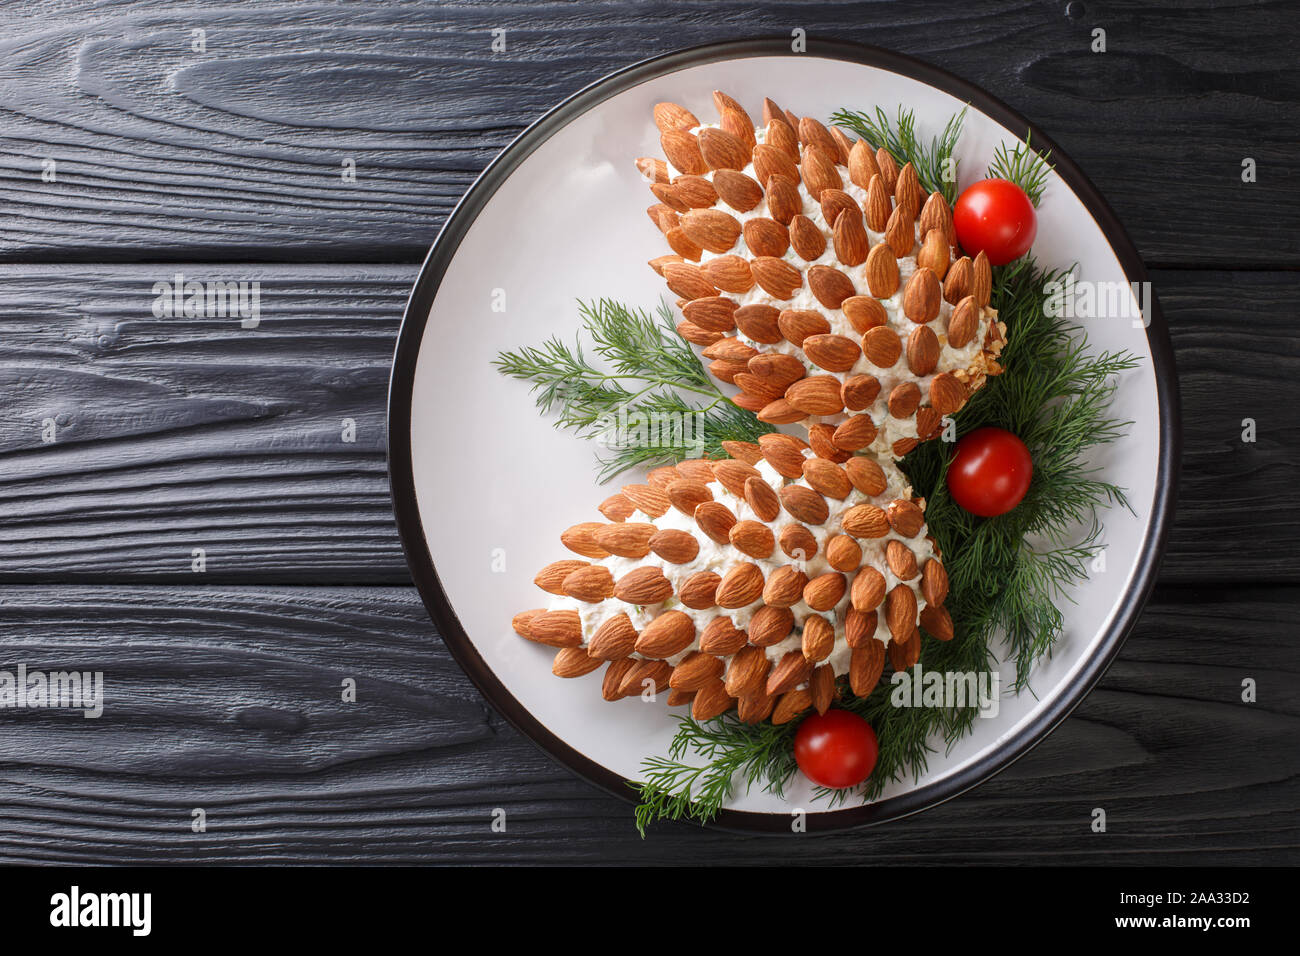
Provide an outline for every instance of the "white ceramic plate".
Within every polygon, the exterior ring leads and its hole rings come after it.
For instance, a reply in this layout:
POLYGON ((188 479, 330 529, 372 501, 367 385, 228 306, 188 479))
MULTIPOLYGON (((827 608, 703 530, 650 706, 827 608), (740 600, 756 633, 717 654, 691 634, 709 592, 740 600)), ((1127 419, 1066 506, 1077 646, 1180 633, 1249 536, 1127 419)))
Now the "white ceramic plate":
MULTIPOLYGON (((513 612, 540 604, 532 578, 537 569, 562 555, 557 535, 571 524, 598 517, 594 506, 618 487, 597 486, 593 447, 538 414, 526 384, 503 378, 491 364, 497 353, 557 335, 571 341, 580 323, 574 300, 606 296, 652 308, 666 293, 645 262, 666 250, 643 210, 652 201, 632 159, 660 152, 650 108, 668 99, 711 117, 711 90, 725 89, 757 115, 764 94, 801 114, 827 119, 836 108, 912 108, 925 135, 936 134, 950 115, 970 104, 958 152, 963 186, 981 174, 998 144, 1018 141, 1029 124, 987 94, 936 69, 885 51, 847 44, 810 42, 808 53, 792 54, 785 40, 719 44, 662 57, 614 74, 571 98, 532 126, 487 169, 446 224, 421 272, 401 328, 390 395, 390 467, 397 517, 412 571, 441 636, 489 700, 537 743, 580 774, 625 797, 645 755, 665 753, 678 713, 631 698, 611 705, 599 696, 600 672, 567 682, 550 675, 551 650, 519 639, 508 624, 513 612)), ((758 791, 737 793, 720 826, 788 832, 791 808, 807 809, 809 829, 829 829, 895 818, 944 800, 1005 767, 1055 726, 1096 682, 1135 619, 1151 583, 1169 514, 1178 452, 1176 385, 1164 323, 1153 303, 1148 328, 1115 317, 1086 323, 1094 349, 1126 349, 1141 358, 1141 367, 1123 377, 1113 410, 1135 424, 1099 463, 1108 479, 1127 489, 1135 513, 1114 507, 1105 514, 1106 566, 1076 589, 1061 642, 1033 674, 1032 692, 1003 698, 997 718, 977 719, 974 731, 945 753, 941 743, 923 777, 891 784, 874 803, 832 810, 814 799, 810 784, 798 777, 782 799, 758 791)), ((1052 150, 1055 173, 1041 205, 1035 254, 1044 265, 1078 265, 1078 278, 1126 283, 1147 281, 1135 250, 1106 204, 1069 159, 1035 129, 1034 145, 1052 150)))

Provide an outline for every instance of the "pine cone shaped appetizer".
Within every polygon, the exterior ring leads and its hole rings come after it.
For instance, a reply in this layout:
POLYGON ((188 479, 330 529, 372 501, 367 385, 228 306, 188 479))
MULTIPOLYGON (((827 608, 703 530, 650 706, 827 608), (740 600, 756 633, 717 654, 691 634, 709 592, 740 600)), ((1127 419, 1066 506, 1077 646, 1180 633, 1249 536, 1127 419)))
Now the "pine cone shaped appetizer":
POLYGON ((741 720, 786 722, 812 707, 824 713, 837 694, 836 679, 845 675, 854 694, 868 695, 880 679, 887 653, 895 670, 910 667, 920 654, 919 623, 940 640, 952 638, 952 623, 944 607, 948 579, 924 521, 923 506, 892 461, 853 456, 840 461, 819 456, 800 438, 772 433, 757 444, 727 442, 730 459, 686 461, 651 471, 645 484, 627 486, 599 506, 605 519, 569 527, 560 540, 575 556, 545 566, 534 580, 553 596, 548 607, 519 613, 512 624, 520 636, 557 648, 552 672, 561 677, 578 677, 604 667, 603 696, 612 701, 652 688, 669 691, 668 705, 690 704, 695 719, 710 719, 737 705, 741 720))
POLYGON ((653 110, 666 160, 644 158, 636 162, 658 201, 647 211, 673 251, 650 262, 678 298, 684 317, 680 334, 703 348, 712 375, 742 390, 733 400, 771 424, 827 424, 834 448, 898 457, 942 431, 942 416, 956 412, 998 366, 1005 329, 990 306, 991 272, 986 256, 954 258, 956 241, 951 208, 939 192, 926 195, 910 162, 900 170, 891 155, 808 117, 799 118, 765 99, 762 126, 756 126, 737 100, 716 91, 719 123, 706 126, 682 106, 662 102, 653 110))

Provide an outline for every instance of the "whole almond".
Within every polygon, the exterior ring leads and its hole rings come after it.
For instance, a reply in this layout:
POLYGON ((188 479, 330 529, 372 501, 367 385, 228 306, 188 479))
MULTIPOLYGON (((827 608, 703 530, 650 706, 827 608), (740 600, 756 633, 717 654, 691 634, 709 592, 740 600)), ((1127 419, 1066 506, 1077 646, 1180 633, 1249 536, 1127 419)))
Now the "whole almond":
POLYGON ((850 606, 845 616, 845 641, 850 648, 855 649, 866 646, 868 641, 875 641, 875 633, 877 626, 877 614, 875 610, 864 612, 850 606))
POLYGON ((662 102, 655 105, 653 109, 654 122, 661 132, 676 129, 691 129, 700 125, 696 116, 684 107, 672 102, 662 102))
POLYGON ((804 589, 803 596, 804 602, 811 608, 818 611, 828 611, 834 608, 843 597, 847 589, 847 581, 841 572, 831 571, 811 579, 804 589))
POLYGON ((886 509, 890 526, 901 536, 905 538, 912 538, 917 536, 924 527, 924 515, 920 507, 914 501, 898 499, 890 502, 886 509))
POLYGON ((950 263, 950 248, 947 238, 940 229, 931 229, 927 232, 923 233, 924 237, 921 248, 916 256, 918 265, 931 270, 939 280, 943 279, 950 263))
POLYGON ((902 353, 902 345, 899 336, 891 327, 881 326, 870 330, 863 336, 862 350, 868 361, 877 368, 888 369, 896 364, 902 353))
POLYGON ((852 416, 839 425, 834 431, 832 441, 835 447, 847 453, 853 452, 868 447, 876 437, 877 429, 870 417, 864 414, 858 414, 852 416))
MULTIPOLYGON (((791 385, 805 376, 806 372, 802 362, 792 355, 781 353, 762 353, 749 359, 747 365, 749 373, 783 391, 791 385)), ((788 331, 795 332, 796 319, 792 317, 787 321, 788 331)), ((810 315, 814 313, 792 313, 792 315, 810 315)))
POLYGON ((758 724, 767 719, 772 713, 776 702, 775 698, 760 692, 737 699, 738 719, 748 724, 758 724))
POLYGON ((906 640, 915 626, 917 618, 917 603, 915 594, 907 584, 898 584, 888 592, 885 603, 885 620, 893 639, 900 642, 906 640))
POLYGON ((598 603, 612 596, 614 585, 613 578, 608 568, 600 565, 594 565, 576 569, 566 576, 562 586, 564 594, 577 600, 589 603, 598 603))
POLYGON ((671 584, 658 567, 640 567, 628 572, 615 583, 614 596, 625 603, 641 606, 657 604, 665 600, 673 594, 673 589, 671 584))
POLYGON ((684 612, 670 609, 657 616, 641 632, 636 641, 635 650, 644 657, 658 659, 670 657, 682 651, 695 641, 695 627, 693 619, 684 612))
POLYGON ((811 662, 819 662, 825 660, 834 649, 835 633, 833 626, 822 615, 810 615, 805 619, 801 638, 802 652, 805 659, 811 662))
POLYGON ((627 656, 633 652, 638 634, 626 613, 619 613, 608 618, 597 628, 588 645, 587 652, 591 657, 602 660, 617 660, 627 656))
POLYGON ((867 188, 867 194, 864 206, 864 214, 868 228, 882 234, 886 229, 892 209, 889 192, 881 176, 877 173, 871 180, 867 188))
POLYGON ((724 672, 724 664, 722 660, 710 654, 695 651, 690 653, 676 665, 669 680, 669 686, 674 689, 689 691, 697 690, 707 684, 720 679, 724 672))
POLYGON ((757 521, 746 520, 737 522, 731 529, 729 536, 731 544, 738 550, 751 557, 762 559, 770 557, 775 547, 775 538, 773 532, 765 525, 757 521))
POLYGON ((796 254, 806 261, 814 261, 822 256, 826 248, 826 241, 824 235, 812 220, 802 215, 796 215, 790 220, 789 231, 790 243, 796 254))
POLYGON ((699 175, 708 172, 709 168, 703 157, 699 140, 686 129, 674 128, 662 131, 660 139, 661 147, 670 164, 680 173, 699 175))
POLYGON ((700 634, 700 651, 719 656, 733 655, 747 645, 747 635, 745 631, 735 627, 731 619, 723 614, 711 619, 700 634))
POLYGON ((685 318, 700 328, 726 333, 732 331, 735 327, 734 316, 737 309, 737 303, 728 297, 714 296, 691 301, 684 306, 682 311, 685 318))
POLYGON ((683 321, 676 324, 676 331, 683 339, 694 344, 705 346, 713 344, 722 337, 722 333, 705 330, 687 321, 683 321))
POLYGON ((704 209, 714 206, 718 199, 717 191, 709 180, 701 176, 679 176, 672 184, 675 188, 677 197, 689 207, 704 209))
POLYGON ((734 316, 736 327, 748 338, 761 344, 774 344, 781 341, 782 337, 777 321, 781 311, 767 304, 750 304, 737 309, 734 316))
POLYGON ((833 229, 837 223, 839 215, 846 212, 850 213, 858 219, 860 225, 861 215, 861 210, 857 203, 849 194, 837 188, 823 190, 819 201, 824 221, 833 229))
POLYGON ((783 527, 778 537, 778 543, 786 555, 797 561, 807 561, 817 554, 818 547, 817 540, 807 528, 799 524, 791 524, 783 527))
POLYGON ((969 257, 964 256, 951 264, 944 282, 943 293, 945 301, 954 305, 971 293, 973 282, 973 266, 969 257))
POLYGON ((744 487, 744 498, 760 521, 769 522, 774 520, 780 514, 780 504, 778 495, 772 487, 761 477, 752 477, 746 480, 744 487))
POLYGON ((803 213, 803 201, 797 185, 797 178, 791 179, 776 173, 767 179, 766 195, 769 215, 781 223, 790 224, 794 217, 803 213))
POLYGON ((533 641, 555 647, 577 647, 581 645, 583 637, 580 616, 576 610, 552 610, 538 615, 530 621, 528 638, 533 641))
POLYGON ((547 592, 558 595, 564 595, 563 583, 569 574, 578 569, 588 567, 590 562, 571 559, 553 562, 541 569, 535 577, 534 582, 536 586, 547 592))
POLYGON ((804 657, 801 651, 790 651, 782 657, 772 669, 768 676, 765 688, 766 693, 770 695, 782 694, 807 681, 811 673, 811 665, 804 657))
POLYGON ((802 599, 803 590, 808 581, 807 576, 800 570, 792 565, 781 565, 768 576, 762 596, 766 605, 777 608, 791 608, 802 599))
MULTIPOLYGON (((702 257, 704 248, 691 239, 679 224, 665 232, 665 237, 670 247, 681 261, 690 260, 697 263, 702 257)), ((670 263, 665 263, 659 271, 660 274, 667 278, 665 271, 670 263)))
POLYGON ((812 706, 812 698, 809 689, 796 688, 788 691, 781 695, 777 700, 770 719, 773 724, 777 726, 790 722, 812 706))
MULTIPOLYGON (((744 461, 749 464, 756 464, 763 459, 761 450, 757 443, 735 440, 725 440, 720 443, 727 455, 734 459, 744 461)), ((679 470, 683 463, 678 463, 679 470)))
POLYGON ((839 154, 837 158, 837 164, 847 166, 849 159, 849 155, 856 141, 837 127, 830 127, 830 133, 839 148, 839 154))
POLYGON ((979 309, 974 294, 963 297, 955 306, 948 320, 947 335, 948 343, 952 348, 959 349, 967 345, 974 337, 978 328, 979 316, 979 309))
POLYGON ((855 457, 845 464, 845 471, 855 488, 863 494, 869 497, 874 497, 883 493, 887 487, 887 481, 882 469, 878 463, 868 458, 860 457, 855 457))
POLYGON ((919 325, 912 329, 908 336, 906 352, 908 368, 914 375, 923 376, 931 374, 936 368, 940 353, 940 344, 937 336, 929 326, 919 325))
POLYGON ((847 461, 851 454, 838 448, 833 442, 835 427, 827 423, 817 423, 808 428, 808 440, 815 457, 839 464, 847 461))
POLYGON ((947 574, 941 562, 933 558, 926 561, 922 569, 922 576, 921 587, 923 596, 928 604, 938 606, 942 605, 947 598, 949 583, 947 574))
POLYGON ((863 697, 869 696, 878 684, 883 672, 886 653, 884 645, 873 637, 862 646, 851 651, 849 676, 851 689, 856 696, 863 697))
POLYGON ((596 541, 595 533, 606 525, 599 522, 585 522, 571 526, 561 534, 561 543, 571 551, 586 557, 598 559, 606 556, 610 553, 596 541))
POLYGON ((749 359, 758 354, 757 350, 735 337, 724 337, 703 350, 703 357, 711 359, 723 359, 747 363, 749 359))
POLYGON ((789 300, 804 282, 801 271, 782 258, 758 256, 751 262, 751 269, 754 279, 762 289, 774 298, 780 300, 789 300))
POLYGON ((844 469, 835 463, 819 457, 811 457, 804 460, 802 469, 804 477, 812 489, 825 496, 839 500, 846 498, 852 489, 851 483, 844 469))
POLYGON ((707 536, 719 544, 729 544, 729 533, 731 528, 736 522, 736 517, 725 505, 715 501, 703 502, 697 508, 694 515, 696 523, 707 536))
POLYGON ((745 243, 751 253, 756 256, 771 257, 783 257, 790 244, 790 234, 788 228, 772 218, 758 217, 746 222, 743 227, 745 243))
POLYGON ((724 169, 743 170, 750 162, 750 152, 743 142, 724 129, 712 127, 706 127, 700 131, 698 138, 699 147, 702 158, 710 169, 724 169))
POLYGON ((941 414, 931 406, 923 406, 916 412, 916 426, 918 435, 921 441, 929 440, 935 437, 941 432, 943 423, 941 414))
POLYGON ((861 564, 862 556, 862 549, 856 540, 847 534, 837 534, 828 541, 825 550, 827 560, 831 567, 841 572, 855 572, 861 564))
POLYGON ((546 609, 534 609, 520 612, 512 617, 512 627, 516 634, 527 639, 531 637, 530 631, 531 623, 535 618, 544 613, 546 613, 546 609))
POLYGON ((795 408, 810 415, 829 415, 839 413, 843 407, 840 381, 832 375, 808 376, 796 382, 787 389, 785 399, 795 408))
POLYGON ((657 212, 650 217, 666 235, 679 222, 674 214, 687 212, 690 208, 676 186, 668 183, 655 183, 650 186, 651 192, 661 203, 665 207, 673 211, 673 215, 667 215, 661 212, 657 212))
POLYGON ((651 517, 660 517, 669 509, 670 502, 666 494, 662 491, 643 484, 631 484, 623 487, 620 492, 641 512, 651 517))
POLYGON ((860 295, 847 298, 841 304, 841 308, 858 333, 863 334, 873 328, 887 324, 888 320, 887 314, 882 304, 874 296, 866 295, 860 295))
POLYGON ((823 190, 832 188, 839 189, 843 187, 843 182, 832 158, 816 146, 809 146, 804 149, 799 170, 807 191, 814 201, 818 201, 823 190))
POLYGON ((915 414, 922 397, 920 389, 914 382, 906 381, 896 386, 890 393, 888 401, 889 414, 896 419, 906 419, 915 414))
POLYGON ((800 142, 805 146, 816 146, 827 156, 834 160, 839 157, 839 147, 827 128, 813 117, 805 117, 800 120, 797 130, 800 142))
POLYGON ((898 165, 893 156, 881 146, 876 153, 877 166, 880 170, 884 187, 890 195, 894 193, 899 173, 898 165))
POLYGON ((935 273, 922 265, 910 276, 904 292, 903 305, 904 314, 914 322, 920 324, 932 321, 938 316, 941 298, 941 287, 935 273))
POLYGON ((920 611, 919 619, 920 624, 927 632, 940 641, 950 641, 954 635, 954 628, 950 613, 944 607, 937 605, 928 605, 920 611))
POLYGON ((823 496, 809 487, 791 484, 781 489, 779 493, 785 510, 797 520, 806 524, 817 525, 824 523, 829 515, 829 508, 823 496))
POLYGON ((889 540, 886 547, 886 559, 889 567, 896 577, 903 581, 910 581, 917 577, 919 573, 914 553, 905 544, 897 540, 889 540))
POLYGON ((848 266, 857 266, 865 261, 869 251, 869 240, 861 217, 856 210, 850 214, 846 212, 838 217, 833 228, 833 238, 836 255, 840 262, 848 266))
POLYGON ((760 144, 755 146, 752 152, 752 158, 756 179, 770 191, 770 181, 773 176, 779 176, 793 184, 799 181, 799 170, 794 161, 787 153, 775 146, 760 144))
POLYGON ((723 460, 716 463, 714 469, 714 476, 727 490, 738 497, 743 496, 746 482, 752 478, 760 478, 759 472, 752 466, 742 461, 728 460, 723 460))
POLYGON ((862 613, 873 612, 885 598, 887 584, 882 573, 872 566, 864 566, 859 570, 852 583, 850 590, 850 597, 853 608, 862 613))
POLYGON ((928 235, 930 231, 937 229, 944 237, 947 244, 950 248, 956 244, 956 236, 954 222, 951 208, 942 194, 934 191, 926 200, 918 220, 922 235, 928 235))
MULTIPOLYGON (((880 243, 871 248, 866 261, 865 274, 868 288, 872 296, 883 299, 891 298, 898 289, 900 278, 896 255, 888 243, 880 243)), ((672 267, 666 267, 666 272, 672 267)))
POLYGON ((841 519, 841 525, 845 532, 857 538, 879 538, 887 534, 890 526, 886 512, 873 504, 863 503, 846 510, 841 519))
POLYGON ((919 183, 918 175, 912 163, 908 161, 900 171, 894 190, 896 206, 906 209, 908 217, 913 219, 919 214, 925 194, 919 183))
POLYGON ((908 454, 919 445, 919 439, 912 437, 905 437, 895 441, 891 446, 891 450, 895 458, 900 458, 908 454))
POLYGON ((981 251, 975 258, 972 265, 972 278, 971 293, 975 298, 976 304, 982 308, 990 304, 992 279, 990 263, 985 252, 981 251))
POLYGON ((719 290, 708 281, 698 266, 688 263, 672 263, 664 267, 664 278, 669 289, 677 295, 688 300, 716 296, 719 290))
POLYGON ((809 680, 809 689, 812 699, 812 705, 819 714, 824 714, 830 707, 835 698, 835 676, 833 668, 829 665, 815 667, 809 680))
POLYGON ((722 202, 740 212, 747 212, 753 209, 763 200, 764 192, 759 183, 749 176, 739 171, 728 169, 719 169, 713 176, 712 184, 722 202))
POLYGON ((701 610, 716 606, 715 598, 717 589, 721 581, 721 576, 711 571, 701 571, 692 575, 682 584, 677 596, 683 605, 692 609, 701 610))
POLYGON ((716 599, 719 606, 728 609, 734 609, 746 607, 760 598, 764 587, 764 577, 762 571, 757 565, 750 563, 743 563, 735 566, 725 574, 717 592, 716 599))
POLYGON ((807 417, 807 413, 796 408, 783 397, 769 403, 756 413, 756 417, 761 421, 772 425, 788 424, 801 421, 807 417))
POLYGON ((948 415, 957 411, 965 403, 967 396, 966 386, 950 373, 944 372, 935 376, 931 381, 929 391, 930 405, 941 415, 948 415))
POLYGON ((914 219, 910 216, 905 208, 895 207, 886 224, 884 240, 896 257, 902 257, 910 254, 916 242, 914 219))
POLYGON ((763 649, 756 646, 747 646, 738 651, 728 662, 724 684, 727 692, 733 696, 742 698, 761 691, 765 684, 770 664, 763 649))
POLYGON ((639 663, 636 658, 626 657, 621 659, 611 661, 607 668, 602 681, 602 696, 607 701, 616 701, 625 696, 621 691, 622 684, 633 667, 639 663))
POLYGON ((762 435, 759 439, 759 447, 766 461, 781 475, 787 478, 797 478, 801 476, 804 457, 802 447, 792 436, 779 434, 762 435))
POLYGON ((880 387, 879 382, 873 375, 859 374, 846 379, 841 388, 841 397, 845 407, 851 411, 860 411, 870 406, 875 400, 879 393, 880 387))
POLYGON ((825 307, 831 309, 838 309, 844 300, 857 294, 850 277, 840 270, 828 265, 812 265, 808 271, 808 285, 815 298, 825 307))
POLYGON ((692 209, 681 216, 681 227, 689 239, 703 248, 715 253, 723 253, 732 249, 741 234, 742 228, 738 220, 726 212, 715 209, 692 209))
POLYGON ((851 181, 863 189, 868 189, 872 178, 880 173, 873 153, 865 141, 860 140, 853 145, 849 153, 848 169, 851 181))
POLYGON ((799 157, 799 145, 797 135, 790 128, 789 124, 783 118, 779 121, 774 120, 767 125, 764 142, 778 148, 793 160, 797 161, 799 157))
POLYGON ((718 257, 710 260, 701 267, 705 279, 721 291, 742 294, 753 288, 755 281, 748 261, 740 256, 732 254, 718 257))
POLYGON ((720 127, 734 137, 741 145, 747 158, 751 155, 753 147, 757 144, 754 126, 747 113, 742 109, 729 107, 720 110, 720 127))
POLYGON ((788 309, 781 312, 778 319, 778 325, 784 338, 797 346, 802 347, 805 340, 810 336, 830 333, 830 325, 827 319, 819 313, 811 310, 802 310, 788 309))
POLYGON ((673 668, 662 660, 642 660, 632 659, 632 665, 626 672, 618 688, 619 695, 623 697, 647 693, 656 694, 662 690, 666 690, 673 668))
POLYGON ((556 653, 552 667, 552 673, 557 677, 570 679, 582 676, 595 670, 604 664, 603 660, 590 657, 584 648, 562 648, 556 653))
POLYGON ((598 510, 611 522, 624 522, 636 509, 629 500, 619 492, 608 497, 598 506, 598 510))
POLYGON ((794 614, 789 608, 772 606, 766 604, 754 613, 750 620, 748 628, 749 642, 757 647, 767 647, 781 642, 790 634, 794 625, 794 614))
POLYGON ((636 167, 646 181, 650 183, 662 184, 670 182, 667 164, 664 160, 650 157, 640 157, 635 160, 636 167))
POLYGON ((666 706, 670 708, 680 706, 688 705, 692 703, 696 695, 696 691, 686 691, 676 688, 672 688, 666 701, 666 706))
POLYGON ((688 532, 678 529, 660 529, 652 538, 650 542, 651 550, 662 559, 671 564, 685 564, 694 560, 699 554, 699 544, 695 537, 688 532))
POLYGON ((682 262, 684 257, 674 254, 656 257, 648 261, 648 263, 654 271, 662 277, 663 273, 663 268, 670 263, 678 263, 682 262))
POLYGON ((808 358, 817 366, 830 372, 842 372, 850 370, 862 355, 860 345, 851 339, 835 334, 809 335, 803 340, 802 347, 808 358))

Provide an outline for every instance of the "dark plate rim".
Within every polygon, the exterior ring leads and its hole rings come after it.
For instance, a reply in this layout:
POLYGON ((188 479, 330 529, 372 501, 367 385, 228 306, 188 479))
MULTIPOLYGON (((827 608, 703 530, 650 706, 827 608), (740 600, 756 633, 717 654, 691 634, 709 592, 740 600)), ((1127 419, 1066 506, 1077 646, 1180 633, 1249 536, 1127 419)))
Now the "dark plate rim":
MULTIPOLYGON (((396 521, 408 564, 425 606, 450 652, 481 692, 505 718, 555 760, 610 793, 631 802, 635 794, 624 778, 587 757, 552 733, 505 688, 469 640, 440 584, 424 535, 415 494, 410 435, 414 376, 422 337, 438 287, 469 227, 502 183, 529 154, 576 117, 617 93, 680 69, 726 59, 781 55, 842 60, 885 69, 924 82, 972 105, 1012 131, 1028 130, 1037 149, 1050 150, 1055 168, 1097 221, 1131 283, 1150 280, 1132 241, 1103 197, 1076 164, 1044 133, 997 98, 946 71, 906 55, 854 42, 809 38, 805 53, 793 53, 789 36, 707 44, 651 58, 613 72, 569 97, 521 133, 479 176, 444 224, 422 267, 407 304, 395 350, 388 409, 388 466, 396 521)), ((807 815, 807 830, 821 832, 878 824, 916 813, 954 797, 1006 769, 1051 732, 1093 688, 1117 654, 1150 594, 1171 523, 1181 449, 1177 379, 1167 327, 1154 295, 1147 334, 1156 379, 1160 425, 1157 487, 1139 564, 1096 653, 1059 697, 1003 746, 955 774, 902 795, 873 803, 807 815)), ((724 809, 709 826, 741 832, 792 833, 785 814, 724 809)))

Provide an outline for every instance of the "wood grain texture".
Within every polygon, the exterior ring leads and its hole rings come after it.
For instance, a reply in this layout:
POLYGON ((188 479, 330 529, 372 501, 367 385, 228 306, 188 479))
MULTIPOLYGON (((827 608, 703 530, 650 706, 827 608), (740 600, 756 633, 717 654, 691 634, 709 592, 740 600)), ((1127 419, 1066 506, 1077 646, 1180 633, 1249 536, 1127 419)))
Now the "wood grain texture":
POLYGON ((1300 695, 1291 620, 1296 588, 1210 591, 1204 587, 1160 590, 1103 683, 1055 733, 1004 774, 943 806, 874 830, 772 843, 663 823, 643 843, 632 828, 630 807, 580 781, 540 753, 484 704, 432 632, 413 589, 401 588, 0 587, 0 665, 103 670, 107 702, 99 720, 54 710, 6 712, 0 743, 0 862, 585 862, 646 863, 790 861, 853 864, 888 862, 1299 863, 1300 695), (1241 703, 1241 680, 1257 680, 1259 702, 1241 703), (1107 834, 1089 830, 1095 806, 1107 810, 1107 834), (341 681, 357 680, 357 702, 340 702, 341 681), (194 808, 206 811, 207 833, 189 829, 194 808), (506 833, 489 828, 496 808, 506 811, 506 833))
MULTIPOLYGON (((10 398, 0 430, 0 581, 192 581, 191 550, 201 546, 207 553, 206 581, 262 583, 404 583, 409 580, 393 526, 383 454, 386 386, 394 338, 414 268, 402 266, 252 266, 238 263, 170 266, 0 266, 5 298, 0 313, 0 386, 10 398), (262 315, 257 329, 244 329, 236 318, 153 318, 153 282, 171 280, 177 269, 194 279, 259 281, 262 315), (55 442, 42 442, 42 422, 55 420, 55 442), (346 419, 356 422, 355 442, 342 440, 346 419)), ((1300 373, 1293 280, 1288 273, 1159 272, 1154 279, 1171 327, 1182 386, 1186 452, 1176 522, 1163 572, 1165 581, 1300 582, 1300 504, 1288 488, 1300 427, 1290 393, 1300 373), (1235 529, 1255 526, 1256 545, 1224 559, 1235 529), (1256 421, 1256 442, 1242 442, 1243 419, 1256 421), (1224 335, 1225 316, 1249 317, 1224 335)))
POLYGON ((1285 4, 1042 3, 1013 0, 974 5, 915 0, 862 4, 695 0, 671 3, 290 3, 202 7, 178 0, 85 6, 62 0, 33 0, 6 6, 0 17, 7 41, 0 90, 0 258, 10 261, 270 260, 419 261, 443 220, 473 178, 521 129, 570 94, 618 67, 688 45, 805 30, 814 37, 860 40, 909 53, 982 86, 1036 122, 1078 162, 1116 209, 1150 263, 1250 267, 1293 266, 1300 251, 1299 159, 1292 146, 1300 115, 1290 11, 1285 4), (505 52, 491 51, 493 28, 507 30, 505 52), (1090 52, 1095 29, 1106 31, 1107 53, 1090 52), (1257 163, 1257 182, 1241 182, 1244 158, 1257 163), (41 180, 45 160, 56 162, 56 183, 41 180), (356 163, 356 182, 341 177, 344 160, 356 163), (192 50, 194 30, 204 30, 205 51, 192 50))

